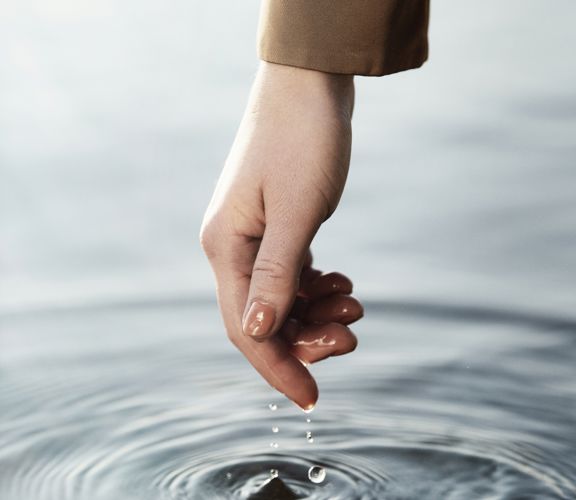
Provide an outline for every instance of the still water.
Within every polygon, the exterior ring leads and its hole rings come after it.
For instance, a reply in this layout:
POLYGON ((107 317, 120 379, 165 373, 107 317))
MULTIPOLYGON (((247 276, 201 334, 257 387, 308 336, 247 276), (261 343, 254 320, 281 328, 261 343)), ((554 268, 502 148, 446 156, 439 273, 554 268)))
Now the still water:
POLYGON ((0 269, 0 500, 267 500, 300 498, 314 500, 525 500, 576 499, 576 70, 574 63, 576 4, 571 0, 498 1, 444 0, 432 4, 430 61, 420 70, 382 79, 358 78, 351 174, 339 210, 322 228, 313 249, 319 269, 342 271, 353 279, 367 316, 354 327, 360 343, 355 353, 313 366, 320 388, 319 406, 308 416, 266 386, 226 340, 214 300, 212 278, 196 239, 202 214, 236 128, 256 65, 254 49, 258 2, 130 1, 0 2, 0 269))

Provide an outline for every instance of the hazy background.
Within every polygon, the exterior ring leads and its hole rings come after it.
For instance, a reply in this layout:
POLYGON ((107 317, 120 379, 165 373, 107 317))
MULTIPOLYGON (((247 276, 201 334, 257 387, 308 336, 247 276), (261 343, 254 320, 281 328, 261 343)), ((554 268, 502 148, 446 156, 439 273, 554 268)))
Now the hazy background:
MULTIPOLYGON (((259 1, 204 1, 0 0, 0 308, 7 311, 158 299, 213 297, 212 275, 199 247, 197 237, 202 214, 235 133, 258 62, 255 49, 259 1)), ((386 300, 456 302, 573 316, 576 270, 576 67, 574 60, 576 3, 570 0, 486 0, 440 0, 432 2, 429 62, 421 69, 383 78, 357 77, 353 159, 348 186, 336 215, 323 226, 313 248, 320 268, 345 272, 355 279, 358 296, 386 300)))

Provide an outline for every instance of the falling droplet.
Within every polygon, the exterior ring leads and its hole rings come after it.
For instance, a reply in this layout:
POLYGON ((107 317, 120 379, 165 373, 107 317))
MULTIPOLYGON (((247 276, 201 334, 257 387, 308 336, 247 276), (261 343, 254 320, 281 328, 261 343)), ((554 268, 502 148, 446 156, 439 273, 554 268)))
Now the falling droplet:
POLYGON ((308 431, 307 433, 306 431, 306 438, 309 444, 314 442, 314 439, 312 435, 312 432, 308 431))
POLYGON ((325 479, 326 475, 326 473, 325 469, 319 466, 313 466, 309 469, 308 474, 308 476, 310 481, 316 484, 322 483, 325 479))
POLYGON ((278 408, 277 404, 271 403, 268 405, 270 410, 272 411, 276 411, 278 408))
POLYGON ((273 448, 278 448, 279 446, 277 442, 271 442, 270 445, 273 448))
POLYGON ((275 426, 272 427, 272 432, 274 433, 278 433, 279 431, 279 427, 275 426))
POLYGON ((306 421, 307 423, 311 423, 311 419, 309 418, 307 418, 306 421))
POLYGON ((273 479, 278 477, 279 475, 279 471, 276 469, 270 469, 270 477, 273 479))

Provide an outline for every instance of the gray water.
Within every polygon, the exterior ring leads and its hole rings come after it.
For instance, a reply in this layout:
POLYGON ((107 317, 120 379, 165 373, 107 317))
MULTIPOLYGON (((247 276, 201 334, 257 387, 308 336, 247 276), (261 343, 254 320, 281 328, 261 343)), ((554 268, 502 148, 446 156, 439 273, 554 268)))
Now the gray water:
POLYGON ((54 0, 48 2, 0 2, 0 466, 1 500, 231 499, 288 498, 371 500, 515 500, 576 499, 576 66, 573 62, 575 4, 568 0, 550 2, 446 0, 432 4, 430 61, 422 69, 382 79, 358 78, 352 165, 348 187, 337 213, 323 227, 313 248, 318 267, 350 274, 367 315, 355 328, 360 344, 353 354, 313 366, 321 391, 319 405, 309 417, 265 385, 227 341, 215 306, 211 273, 196 243, 199 221, 236 128, 257 63, 254 52, 258 2, 130 2, 54 0), (307 472, 311 465, 323 465, 328 476, 320 485, 309 482, 307 472), (271 468, 279 471, 278 481, 269 482, 271 468))

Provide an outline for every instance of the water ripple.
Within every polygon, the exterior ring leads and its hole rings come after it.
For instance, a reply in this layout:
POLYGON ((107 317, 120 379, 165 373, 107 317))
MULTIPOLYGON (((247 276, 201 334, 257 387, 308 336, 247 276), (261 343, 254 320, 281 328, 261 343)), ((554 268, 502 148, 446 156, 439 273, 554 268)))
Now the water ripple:
MULTIPOLYGON (((320 404, 307 423, 305 415, 265 387, 234 351, 222 352, 223 338, 210 333, 215 327, 189 311, 153 310, 148 328, 162 333, 142 343, 131 332, 125 335, 133 340, 112 351, 107 339, 116 339, 127 320, 101 311, 87 319, 82 312, 77 328, 69 328, 54 342, 73 343, 70 331, 82 336, 82 323, 103 332, 101 336, 50 355, 7 364, 0 373, 0 497, 4 500, 219 500, 303 499, 318 500, 503 500, 576 498, 575 394, 572 385, 574 353, 565 347, 572 341, 560 331, 543 336, 537 327, 526 329, 521 322, 485 324, 456 318, 389 317, 376 312, 367 321, 362 340, 368 350, 343 359, 329 361, 315 369, 322 391, 320 404), (324 466, 327 478, 320 484, 311 483, 307 475, 311 466, 324 466), (188 313, 196 320, 197 333, 182 336, 180 324, 192 325, 188 313), (267 405, 273 400, 280 408, 272 413, 267 405), (312 431, 315 443, 307 443, 306 433, 312 431), (277 450, 269 447, 272 440, 279 442, 277 450), (171 334, 166 325, 179 325, 171 334), (387 343, 380 342, 384 330, 387 343)), ((29 324, 20 330, 13 322, 14 333, 34 338, 29 324)), ((39 324, 57 333, 58 321, 50 326, 45 318, 39 324)))

